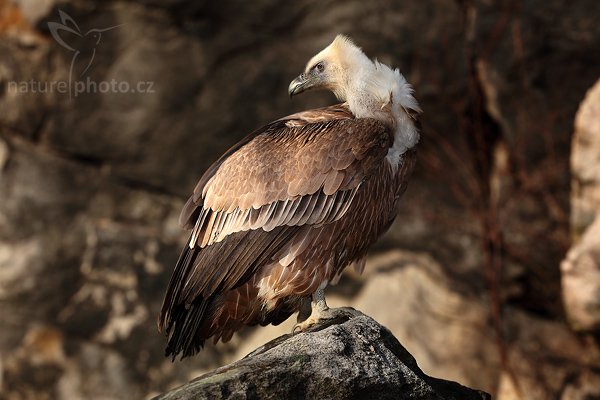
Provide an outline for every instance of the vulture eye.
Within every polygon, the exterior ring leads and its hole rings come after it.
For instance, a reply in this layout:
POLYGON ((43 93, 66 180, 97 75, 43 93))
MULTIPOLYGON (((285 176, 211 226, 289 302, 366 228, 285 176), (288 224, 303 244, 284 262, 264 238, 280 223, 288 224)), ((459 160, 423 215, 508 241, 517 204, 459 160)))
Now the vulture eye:
POLYGON ((314 67, 319 73, 323 72, 325 68, 325 64, 322 62, 318 62, 314 67))

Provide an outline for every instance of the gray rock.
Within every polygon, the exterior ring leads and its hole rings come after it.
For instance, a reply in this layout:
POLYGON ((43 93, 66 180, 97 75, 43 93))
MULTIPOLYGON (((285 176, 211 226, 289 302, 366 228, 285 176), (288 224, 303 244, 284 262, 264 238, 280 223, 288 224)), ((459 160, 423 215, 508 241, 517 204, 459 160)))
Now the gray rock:
POLYGON ((430 377, 423 373, 412 356, 387 329, 368 316, 355 311, 356 316, 346 321, 328 321, 317 325, 307 332, 295 335, 284 335, 262 346, 241 360, 217 369, 156 398, 157 400, 196 399, 392 399, 398 400, 413 399, 479 400, 491 398, 487 393, 467 388, 457 383, 430 377))

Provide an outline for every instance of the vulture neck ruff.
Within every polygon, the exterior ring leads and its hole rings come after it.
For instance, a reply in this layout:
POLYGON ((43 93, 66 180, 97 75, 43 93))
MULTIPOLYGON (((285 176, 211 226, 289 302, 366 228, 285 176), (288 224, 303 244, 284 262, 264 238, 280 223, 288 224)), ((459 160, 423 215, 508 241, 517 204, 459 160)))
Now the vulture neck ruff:
POLYGON ((416 145, 419 140, 419 134, 409 111, 416 113, 421 111, 416 99, 412 96, 413 90, 411 86, 397 69, 393 70, 385 65, 376 61, 371 63, 370 68, 363 68, 358 71, 357 76, 350 80, 346 93, 346 101, 352 113, 358 118, 373 118, 381 121, 392 127, 394 134, 394 142, 387 155, 387 159, 394 168, 400 164, 402 154, 416 145))
POLYGON ((339 35, 329 47, 325 49, 310 61, 309 65, 318 59, 330 59, 340 66, 336 71, 336 78, 331 88, 339 99, 346 102, 353 115, 357 118, 373 118, 381 121, 391 127, 394 132, 394 142, 389 151, 387 159, 395 169, 401 161, 402 154, 416 145, 419 139, 419 134, 412 115, 422 112, 413 94, 413 89, 398 69, 393 69, 376 60, 372 61, 354 43, 344 36, 339 35))

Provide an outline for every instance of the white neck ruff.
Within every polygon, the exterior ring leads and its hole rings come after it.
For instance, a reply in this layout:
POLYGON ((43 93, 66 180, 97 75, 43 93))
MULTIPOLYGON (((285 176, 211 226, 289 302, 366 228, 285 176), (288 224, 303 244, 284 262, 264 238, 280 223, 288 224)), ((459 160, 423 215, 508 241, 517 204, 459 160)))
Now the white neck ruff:
POLYGON ((346 100, 351 111, 358 118, 375 118, 391 126, 394 131, 394 142, 388 153, 387 158, 392 166, 397 167, 401 161, 402 154, 417 144, 419 139, 419 133, 410 115, 407 110, 422 111, 413 95, 413 89, 398 69, 393 70, 385 65, 376 61, 368 68, 361 68, 356 76, 351 79, 350 86, 346 92, 346 100))

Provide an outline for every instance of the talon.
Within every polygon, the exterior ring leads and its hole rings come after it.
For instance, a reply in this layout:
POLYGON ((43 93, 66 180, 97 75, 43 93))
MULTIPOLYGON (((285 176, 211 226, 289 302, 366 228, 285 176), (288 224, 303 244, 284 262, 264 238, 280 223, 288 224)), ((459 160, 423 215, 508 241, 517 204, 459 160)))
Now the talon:
POLYGON ((314 317, 314 315, 310 315, 312 316, 308 318, 302 322, 295 324, 292 331, 292 334, 295 334, 303 332, 315 325, 317 323, 318 323, 319 319, 314 317))
POLYGON ((359 314, 357 311, 351 308, 329 308, 325 301, 323 290, 319 289, 312 295, 311 311, 309 317, 295 324, 292 330, 292 334, 294 335, 298 333, 306 331, 320 322, 329 321, 339 319, 350 319, 359 314))

